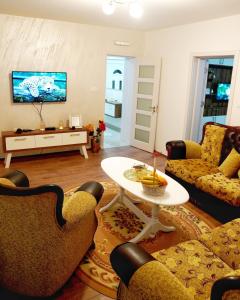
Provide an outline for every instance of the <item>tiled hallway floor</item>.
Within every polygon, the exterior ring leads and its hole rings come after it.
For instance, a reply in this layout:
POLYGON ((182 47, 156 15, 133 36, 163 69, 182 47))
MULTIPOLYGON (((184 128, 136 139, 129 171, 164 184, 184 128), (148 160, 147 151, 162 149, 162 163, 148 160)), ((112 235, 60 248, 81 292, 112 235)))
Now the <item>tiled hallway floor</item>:
POLYGON ((121 146, 120 141, 120 132, 118 132, 107 127, 105 132, 104 133, 104 148, 108 148, 117 147, 121 146))

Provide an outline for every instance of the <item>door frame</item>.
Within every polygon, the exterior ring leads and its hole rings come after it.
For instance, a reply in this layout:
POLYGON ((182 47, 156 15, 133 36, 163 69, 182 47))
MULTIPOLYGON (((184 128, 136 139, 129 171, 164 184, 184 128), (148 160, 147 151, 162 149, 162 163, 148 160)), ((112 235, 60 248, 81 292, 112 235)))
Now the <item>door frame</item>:
POLYGON ((121 124, 120 139, 120 143, 124 142, 124 145, 130 145, 131 143, 131 127, 133 115, 132 115, 134 105, 133 101, 134 87, 133 83, 131 87, 130 82, 134 83, 135 77, 135 66, 136 60, 137 58, 135 56, 119 54, 111 54, 107 53, 105 57, 105 80, 104 99, 103 106, 104 104, 103 113, 103 118, 104 120, 105 108, 105 100, 107 84, 107 63, 108 57, 118 57, 125 58, 124 72, 123 77, 123 86, 122 109, 121 124), (130 74, 129 78, 126 74, 126 65, 128 65, 130 74), (128 77, 128 84, 126 84, 127 79, 128 77), (132 63, 132 67, 130 62, 129 61, 133 62, 132 63), (128 106, 127 108, 127 104, 128 102, 128 106))
POLYGON ((196 121, 194 117, 197 115, 197 107, 198 95, 196 91, 198 84, 199 68, 200 60, 207 59, 225 57, 223 58, 233 57, 234 63, 233 61, 233 66, 231 82, 231 87, 226 118, 226 123, 229 124, 231 119, 233 106, 233 98, 234 94, 237 75, 239 51, 223 51, 221 52, 208 52, 192 53, 190 59, 190 68, 189 73, 191 77, 190 78, 188 89, 188 108, 186 117, 185 122, 185 139, 195 139, 196 135, 197 135, 196 128, 199 128, 200 123, 200 119, 196 121))

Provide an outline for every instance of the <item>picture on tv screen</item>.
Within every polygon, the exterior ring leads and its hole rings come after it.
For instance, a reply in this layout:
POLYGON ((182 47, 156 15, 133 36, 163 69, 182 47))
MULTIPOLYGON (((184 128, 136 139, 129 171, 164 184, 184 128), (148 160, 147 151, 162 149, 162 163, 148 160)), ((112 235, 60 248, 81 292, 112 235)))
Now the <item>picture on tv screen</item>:
POLYGON ((228 83, 219 83, 217 87, 217 92, 216 99, 219 100, 227 100, 229 99, 230 91, 230 84, 228 83))
POLYGON ((66 101, 67 81, 67 72, 41 72, 19 71, 12 71, 12 79, 13 101, 15 103, 21 103, 44 102, 62 102, 66 101))

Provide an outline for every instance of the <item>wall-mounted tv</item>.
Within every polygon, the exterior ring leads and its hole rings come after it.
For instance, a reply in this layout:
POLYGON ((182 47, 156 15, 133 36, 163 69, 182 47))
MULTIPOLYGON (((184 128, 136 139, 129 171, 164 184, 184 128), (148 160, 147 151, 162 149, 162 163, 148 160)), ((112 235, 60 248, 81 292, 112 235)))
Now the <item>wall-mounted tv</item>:
POLYGON ((43 72, 21 71, 12 71, 12 84, 13 102, 16 103, 49 102, 65 102, 67 94, 67 72, 43 72))
POLYGON ((230 84, 228 83, 219 83, 217 87, 217 91, 216 98, 218 100, 222 100, 226 101, 229 100, 230 90, 230 84))

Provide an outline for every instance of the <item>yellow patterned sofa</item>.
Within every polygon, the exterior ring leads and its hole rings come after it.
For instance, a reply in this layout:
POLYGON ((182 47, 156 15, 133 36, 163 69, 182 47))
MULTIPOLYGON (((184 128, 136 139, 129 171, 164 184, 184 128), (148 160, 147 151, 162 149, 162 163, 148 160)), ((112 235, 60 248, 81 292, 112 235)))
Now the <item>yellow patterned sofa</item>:
POLYGON ((237 172, 240 168, 240 127, 227 126, 209 122, 204 126, 203 133, 203 138, 201 144, 190 141, 173 141, 167 142, 166 146, 168 154, 168 158, 166 166, 166 173, 176 180, 186 188, 190 195, 190 201, 220 221, 224 223, 234 219, 240 217, 240 180, 237 175, 237 172))
POLYGON ((116 247, 112 252, 110 258, 112 266, 121 280, 118 291, 117 299, 122 300, 229 300, 240 300, 240 219, 237 219, 213 229, 211 233, 202 235, 198 240, 190 240, 169 248, 161 250, 150 255, 138 245, 129 242, 116 247))
MULTIPOLYGON (((95 208, 97 203, 100 199, 103 192, 103 186, 96 182, 89 182, 84 184, 70 196, 66 198, 61 188, 56 185, 46 185, 30 188, 28 179, 22 172, 16 171, 9 171, 0 177, 0 286, 6 289, 19 294, 35 297, 41 297, 53 295, 69 278, 93 242, 93 237, 97 227, 97 221, 95 215, 95 208)), ((0 293, 0 299, 6 299, 6 297, 2 297, 0 293)))

